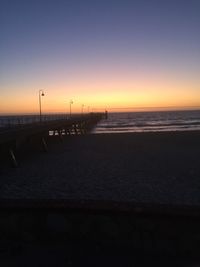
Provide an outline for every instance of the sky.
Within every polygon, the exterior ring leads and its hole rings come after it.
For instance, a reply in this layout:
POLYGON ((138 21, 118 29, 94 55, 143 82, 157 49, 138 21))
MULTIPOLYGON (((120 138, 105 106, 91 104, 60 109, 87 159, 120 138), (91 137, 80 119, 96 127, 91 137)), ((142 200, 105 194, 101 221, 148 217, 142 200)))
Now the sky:
POLYGON ((0 0, 0 114, 11 113, 37 113, 39 109, 39 90, 43 89, 45 94, 42 98, 42 112, 69 112, 69 102, 73 99, 72 112, 80 112, 83 104, 85 109, 91 111, 108 109, 113 110, 139 109, 180 108, 200 108, 200 0, 76 0, 0 0))

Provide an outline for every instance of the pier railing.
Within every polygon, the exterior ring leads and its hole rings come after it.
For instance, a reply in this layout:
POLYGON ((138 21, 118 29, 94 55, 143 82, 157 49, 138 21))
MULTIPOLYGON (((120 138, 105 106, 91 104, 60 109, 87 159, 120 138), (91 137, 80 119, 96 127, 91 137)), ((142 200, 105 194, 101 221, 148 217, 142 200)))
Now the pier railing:
POLYGON ((32 124, 36 124, 42 122, 42 123, 55 121, 62 120, 71 120, 79 118, 83 116, 84 117, 85 117, 91 114, 88 114, 90 113, 82 115, 80 114, 69 115, 63 114, 46 114, 42 116, 42 120, 40 122, 40 116, 38 115, 14 115, 4 116, 0 116, 0 131, 6 128, 13 128, 28 125, 32 124))

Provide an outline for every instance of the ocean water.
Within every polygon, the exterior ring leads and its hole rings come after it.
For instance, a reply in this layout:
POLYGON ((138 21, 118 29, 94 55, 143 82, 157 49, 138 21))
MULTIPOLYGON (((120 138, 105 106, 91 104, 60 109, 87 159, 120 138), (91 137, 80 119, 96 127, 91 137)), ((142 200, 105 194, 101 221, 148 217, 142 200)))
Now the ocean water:
POLYGON ((200 110, 190 111, 170 111, 148 112, 144 112, 110 113, 108 115, 108 119, 105 119, 98 123, 97 127, 94 129, 93 133, 97 134, 104 133, 112 133, 135 132, 155 132, 160 131, 179 131, 200 130, 200 110))
MULTIPOLYGON (((103 133, 112 133, 135 132, 143 132, 166 131, 179 131, 200 130, 200 110, 188 111, 172 111, 150 112, 138 112, 108 113, 108 119, 104 119, 99 122, 95 128, 92 133, 98 134, 103 133)), ((40 119, 38 115, 27 115, 19 116, 0 116, 0 130, 9 127, 22 126, 26 124, 38 123, 40 119)), ((60 119, 65 119, 67 118, 66 114, 58 114, 52 115, 42 115, 42 121, 46 121, 60 119)))

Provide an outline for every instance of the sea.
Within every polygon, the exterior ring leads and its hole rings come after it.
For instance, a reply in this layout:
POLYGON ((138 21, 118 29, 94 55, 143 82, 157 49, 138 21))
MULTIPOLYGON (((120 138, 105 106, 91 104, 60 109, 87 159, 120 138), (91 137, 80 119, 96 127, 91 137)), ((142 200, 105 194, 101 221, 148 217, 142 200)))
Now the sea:
POLYGON ((100 121, 92 133, 98 134, 105 133, 114 133, 137 132, 152 132, 175 131, 187 131, 200 130, 200 110, 186 110, 184 111, 165 111, 143 112, 134 112, 112 113, 108 113, 108 118, 100 121))
MULTIPOLYGON (((187 131, 200 130, 200 110, 186 110, 184 111, 166 111, 130 112, 112 113, 108 112, 108 118, 100 121, 97 125, 92 132, 93 134, 110 133, 140 132, 150 132, 173 131, 187 131)), ((0 116, 0 130, 6 127, 11 127, 17 125, 23 125, 32 123, 39 122, 39 115, 26 115, 20 116, 14 115, 16 116, 0 116)), ((43 115, 42 120, 46 121, 58 119, 67 119, 66 114, 54 115, 43 115)), ((76 117, 75 113, 73 116, 76 117)))

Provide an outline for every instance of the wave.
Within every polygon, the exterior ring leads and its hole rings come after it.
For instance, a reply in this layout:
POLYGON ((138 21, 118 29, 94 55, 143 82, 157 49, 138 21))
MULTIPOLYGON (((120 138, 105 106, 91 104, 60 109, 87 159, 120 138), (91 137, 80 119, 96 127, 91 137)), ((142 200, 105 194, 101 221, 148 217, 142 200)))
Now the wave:
POLYGON ((98 125, 98 128, 104 128, 108 129, 117 128, 125 128, 142 127, 152 127, 156 128, 161 127, 174 127, 181 126, 185 127, 200 126, 200 121, 198 122, 182 122, 160 123, 144 123, 122 124, 117 124, 119 123, 113 124, 107 124, 98 125))
POLYGON ((135 132, 158 131, 175 131, 196 130, 200 130, 200 111, 181 111, 177 112, 157 112, 151 113, 153 112, 137 113, 119 113, 111 114, 108 119, 103 121, 98 124, 95 130, 96 133, 100 133, 107 132, 111 133, 120 132, 135 132))

